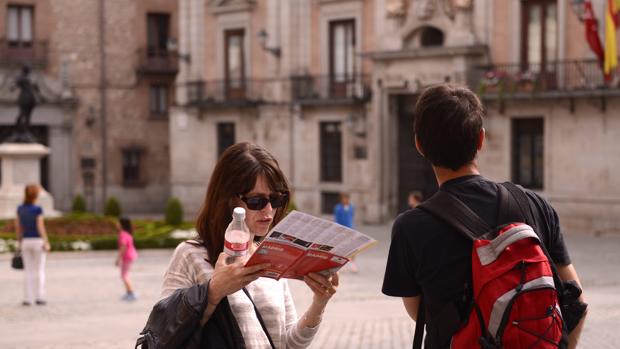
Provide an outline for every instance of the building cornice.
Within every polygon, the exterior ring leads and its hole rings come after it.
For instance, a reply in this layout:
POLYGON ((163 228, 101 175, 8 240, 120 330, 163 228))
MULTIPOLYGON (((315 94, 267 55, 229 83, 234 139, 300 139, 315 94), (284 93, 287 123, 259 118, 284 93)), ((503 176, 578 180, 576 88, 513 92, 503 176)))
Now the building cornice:
POLYGON ((486 54, 488 50, 486 45, 475 45, 473 46, 461 46, 439 47, 429 47, 414 49, 410 49, 394 51, 379 51, 362 53, 363 57, 376 61, 385 61, 411 59, 421 59, 458 56, 478 56, 486 54))
POLYGON ((235 2, 223 1, 211 1, 208 6, 211 13, 218 15, 219 14, 241 12, 251 12, 257 3, 253 0, 239 1, 235 2))

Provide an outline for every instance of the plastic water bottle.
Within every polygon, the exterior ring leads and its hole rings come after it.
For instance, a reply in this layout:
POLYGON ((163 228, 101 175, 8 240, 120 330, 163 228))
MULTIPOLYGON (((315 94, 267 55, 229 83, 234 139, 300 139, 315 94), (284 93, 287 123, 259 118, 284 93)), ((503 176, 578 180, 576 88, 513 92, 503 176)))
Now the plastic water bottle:
POLYGON ((228 226, 225 232, 224 252, 229 256, 225 259, 228 264, 233 263, 239 258, 248 254, 250 243, 250 239, 251 235, 245 223, 245 209, 241 207, 236 207, 233 211, 232 221, 228 226))

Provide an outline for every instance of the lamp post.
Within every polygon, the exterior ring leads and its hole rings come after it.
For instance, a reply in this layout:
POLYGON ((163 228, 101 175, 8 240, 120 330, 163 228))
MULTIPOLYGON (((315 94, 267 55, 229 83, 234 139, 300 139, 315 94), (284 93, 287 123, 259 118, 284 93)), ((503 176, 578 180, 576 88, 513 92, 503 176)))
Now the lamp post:
POLYGON ((281 54, 281 49, 278 47, 268 47, 267 45, 268 33, 263 29, 257 34, 259 42, 263 50, 264 50, 270 53, 279 58, 281 54))
POLYGON ((580 22, 583 22, 585 18, 586 13, 585 8, 585 0, 571 0, 570 3, 571 7, 573 11, 576 15, 580 22))

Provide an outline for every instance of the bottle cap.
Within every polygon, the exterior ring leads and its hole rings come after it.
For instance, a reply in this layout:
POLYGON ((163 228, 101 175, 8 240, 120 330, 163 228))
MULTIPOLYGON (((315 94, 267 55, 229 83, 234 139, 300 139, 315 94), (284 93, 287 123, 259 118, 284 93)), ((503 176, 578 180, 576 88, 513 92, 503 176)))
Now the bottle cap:
POLYGON ((236 220, 244 220, 245 218, 246 212, 244 208, 242 207, 235 207, 233 211, 233 218, 236 220))

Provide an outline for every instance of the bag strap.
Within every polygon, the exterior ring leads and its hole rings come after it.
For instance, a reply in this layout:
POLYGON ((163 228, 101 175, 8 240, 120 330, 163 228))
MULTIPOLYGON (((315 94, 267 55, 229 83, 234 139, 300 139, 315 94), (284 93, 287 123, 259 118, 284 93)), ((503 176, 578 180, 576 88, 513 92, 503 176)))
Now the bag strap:
POLYGON ((440 189, 436 194, 418 206, 420 208, 447 223, 470 240, 478 240, 480 236, 492 230, 492 228, 485 222, 473 211, 459 199, 454 195, 440 189))
POLYGON ((505 182, 500 184, 500 189, 506 189, 516 201, 519 210, 522 214, 523 220, 524 218, 526 224, 530 225, 537 232, 537 226, 532 212, 530 203, 526 193, 518 186, 510 182, 505 182))
MULTIPOLYGON (((488 233, 492 233, 493 229, 472 210, 456 196, 440 189, 436 194, 418 206, 418 207, 449 224, 453 228, 468 239, 474 241, 479 239, 488 233)), ((498 222, 509 221, 517 218, 512 217, 519 216, 519 207, 514 203, 508 190, 500 185, 498 211, 497 217, 498 222)), ((422 300, 421 299, 416 326, 413 349, 421 349, 424 325, 424 317, 425 313, 422 300)), ((480 328, 487 328, 484 325, 480 328)), ((475 303, 473 307, 478 307, 475 303)), ((478 315, 482 322, 482 317, 478 315)))
POLYGON ((275 349, 275 346, 271 337, 267 329, 263 319, 261 315, 252 298, 246 288, 244 286, 243 290, 244 292, 250 300, 254 308, 257 317, 262 328, 268 339, 272 349, 275 349))
POLYGON ((538 231, 527 195, 522 188, 510 182, 504 182, 499 187, 507 189, 515 200, 516 200, 521 211, 526 224, 530 225, 540 238, 540 247, 550 263, 556 288, 561 294, 563 291, 564 287, 555 263, 549 253, 542 237, 538 231))
MULTIPOLYGON (((474 212, 455 196, 445 191, 439 190, 430 198, 419 205, 417 207, 446 222, 469 240, 477 240, 481 234, 491 231, 489 225, 485 222, 474 212)), ((416 323, 413 345, 413 349, 421 349, 424 335, 425 321, 425 317, 426 313, 424 305, 424 297, 421 296, 416 323)))
POLYGON ((420 296, 420 302, 418 308, 414 337, 413 345, 413 349, 421 349, 423 340, 425 323, 425 314, 424 301, 423 296, 420 296))

